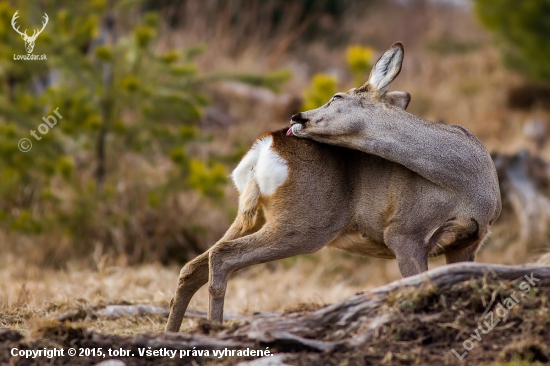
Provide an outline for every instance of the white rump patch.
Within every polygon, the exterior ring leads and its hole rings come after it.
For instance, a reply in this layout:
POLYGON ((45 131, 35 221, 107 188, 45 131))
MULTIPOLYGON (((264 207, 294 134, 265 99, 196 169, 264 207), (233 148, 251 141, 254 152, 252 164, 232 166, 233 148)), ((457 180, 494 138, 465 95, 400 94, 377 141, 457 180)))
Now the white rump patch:
POLYGON ((260 189, 261 195, 271 195, 275 192, 277 188, 285 182, 288 176, 288 169, 286 161, 279 156, 271 147, 273 140, 271 136, 267 136, 258 140, 248 153, 243 158, 232 174, 232 179, 237 189, 242 193, 250 179, 255 179, 260 189))
POLYGON ((276 152, 271 149, 272 139, 273 138, 269 137, 269 142, 264 145, 260 152, 254 175, 260 189, 261 195, 270 195, 275 193, 276 189, 285 182, 288 176, 288 168, 285 160, 282 159, 276 152))
POLYGON ((239 193, 242 193, 244 190, 248 181, 253 177, 254 173, 254 168, 257 163, 259 155, 258 146, 260 144, 261 140, 252 147, 242 159, 241 161, 232 173, 231 177, 239 193))

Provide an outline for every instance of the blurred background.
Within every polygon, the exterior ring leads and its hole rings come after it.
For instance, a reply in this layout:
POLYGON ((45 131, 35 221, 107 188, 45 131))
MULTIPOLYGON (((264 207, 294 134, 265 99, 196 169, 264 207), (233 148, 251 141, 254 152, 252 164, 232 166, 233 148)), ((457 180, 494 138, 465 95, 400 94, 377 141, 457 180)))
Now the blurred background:
MULTIPOLYGON (((218 241, 235 216, 238 196, 227 177, 259 134, 287 126, 291 114, 323 105, 334 93, 364 84, 376 59, 397 40, 405 44, 404 68, 390 89, 408 91, 413 97, 408 111, 438 123, 459 124, 471 129, 491 151, 499 174, 504 208, 491 237, 479 253, 479 261, 511 264, 549 260, 550 176, 548 139, 550 118, 550 3, 545 0, 226 0, 14 1, 0 1, 0 279, 0 303, 5 312, 25 305, 29 312, 0 324, 24 328, 27 321, 75 299, 82 302, 146 301, 166 304, 174 290, 180 266, 218 241), (25 42, 11 24, 17 10, 16 28, 30 36, 49 17, 48 23, 36 38, 33 55, 46 55, 47 60, 20 60, 14 55, 26 55, 25 42), (32 142, 31 150, 23 153, 17 143, 25 137, 32 142), (52 115, 58 122, 52 127, 38 129, 52 115)), ((226 303, 230 311, 279 310, 299 302, 327 303, 400 277, 396 262, 352 256, 326 248, 320 252, 242 270, 229 289, 226 303)), ((191 305, 206 308, 204 291, 191 305)), ((443 264, 443 260, 433 260, 431 267, 443 264)))

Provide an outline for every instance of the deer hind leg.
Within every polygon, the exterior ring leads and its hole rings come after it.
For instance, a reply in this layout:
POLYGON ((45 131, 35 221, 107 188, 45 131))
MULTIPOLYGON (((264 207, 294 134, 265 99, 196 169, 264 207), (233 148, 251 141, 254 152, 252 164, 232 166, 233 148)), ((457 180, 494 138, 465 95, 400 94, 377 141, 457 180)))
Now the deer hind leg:
MULTIPOLYGON (((165 330, 171 332, 175 332, 179 331, 185 312, 191 299, 194 295, 202 286, 208 282, 209 270, 209 261, 210 249, 186 264, 181 270, 175 294, 170 303, 170 313, 165 330)), ((265 222, 263 215, 260 209, 253 221, 249 216, 249 212, 240 212, 234 222, 219 242, 222 242, 238 238, 258 230, 265 222)))
POLYGON ((470 261, 474 261, 477 253, 480 248, 485 240, 489 235, 487 233, 465 240, 461 243, 458 243, 457 249, 452 250, 445 253, 446 261, 447 264, 462 262, 470 261))
POLYGON ((333 239, 330 228, 310 230, 305 230, 281 223, 272 226, 269 222, 256 233, 237 239, 218 243, 210 250, 210 271, 209 290, 210 294, 209 311, 209 319, 218 322, 222 322, 224 301, 228 277, 232 273, 242 268, 252 265, 290 257, 301 254, 311 253, 320 249, 333 239))
POLYGON ((446 263, 449 264, 461 262, 474 261, 478 248, 477 244, 474 246, 470 246, 462 249, 449 252, 445 253, 446 263))
POLYGON ((387 236, 386 242, 388 246, 394 253, 396 257, 400 271, 403 277, 408 277, 428 270, 428 254, 421 243, 423 242, 412 236, 402 235, 387 235, 387 236))
POLYGON ((208 280, 208 271, 209 251, 207 251, 186 264, 181 270, 175 295, 170 302, 170 312, 165 331, 174 332, 180 331, 179 330, 187 307, 192 297, 208 280))
POLYGON ((466 261, 474 261, 477 252, 486 235, 487 230, 480 230, 477 221, 473 219, 467 220, 457 219, 453 219, 448 221, 437 230, 430 239, 428 245, 430 249, 430 256, 436 256, 445 254, 447 264, 466 261))

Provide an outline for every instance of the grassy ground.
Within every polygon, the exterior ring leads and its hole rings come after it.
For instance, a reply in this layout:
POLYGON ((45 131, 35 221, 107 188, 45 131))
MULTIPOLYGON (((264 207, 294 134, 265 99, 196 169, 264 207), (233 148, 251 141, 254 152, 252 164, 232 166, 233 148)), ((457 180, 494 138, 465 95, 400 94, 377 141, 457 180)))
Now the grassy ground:
MULTIPOLYGON (((27 334, 34 324, 44 319, 51 319, 70 310, 116 304, 145 304, 167 307, 175 289, 180 267, 151 264, 133 267, 110 266, 97 269, 83 268, 76 263, 70 263, 64 271, 25 265, 24 259, 8 257, 0 271, 0 327, 7 327, 27 334)), ((368 290, 388 283, 401 277, 395 260, 379 260, 353 256, 331 249, 323 249, 319 253, 291 258, 242 270, 230 279, 225 302, 226 313, 247 314, 258 312, 281 312, 307 304, 314 307, 332 303, 342 300, 360 291, 368 290)), ((121 335, 131 335, 143 332, 155 332, 164 330, 166 319, 163 315, 121 317, 115 320, 101 319, 88 319, 82 324, 92 330, 121 335)), ((204 286, 191 301, 190 308, 204 311, 208 310, 208 291, 204 286)), ((486 249, 480 254, 480 262, 501 263, 493 251, 486 249)), ((197 324, 197 318, 185 318, 181 330, 194 328, 197 324)), ((430 269, 444 264, 442 258, 430 261, 430 269)))
MULTIPOLYGON (((180 268, 174 266, 168 267, 152 264, 135 267, 109 267, 98 269, 82 269, 76 264, 69 265, 66 270, 55 270, 26 266, 23 260, 14 259, 0 271, 0 326, 27 333, 34 323, 80 307, 113 304, 152 304, 167 307, 175 289, 180 268)), ((355 293, 400 278, 395 261, 357 264, 370 261, 362 258, 343 258, 341 253, 327 249, 316 255, 297 257, 271 264, 255 266, 237 273, 229 282, 224 311, 232 313, 250 313, 258 311, 281 311, 306 303, 322 305, 332 303, 350 296, 355 293)), ((85 323, 93 330, 124 335, 129 335, 145 331, 162 331, 166 320, 161 317, 133 317, 114 320, 96 320, 85 323)), ((195 296, 190 304, 191 308, 204 310, 208 309, 208 293, 205 286, 195 296)), ((184 319, 183 330, 196 326, 196 319, 184 319)))
MULTIPOLYGON (((520 283, 525 281, 523 277, 516 281, 499 281, 489 276, 446 285, 439 288, 429 284, 416 288, 400 288, 390 292, 379 301, 367 294, 356 296, 354 302, 339 307, 347 316, 354 315, 345 322, 337 321, 341 316, 328 315, 320 316, 309 313, 321 306, 302 306, 286 316, 292 323, 307 324, 308 317, 317 317, 321 323, 310 324, 311 329, 291 331, 312 341, 322 341, 324 346, 332 343, 341 345, 329 352, 321 353, 310 345, 289 341, 267 340, 262 343, 251 341, 246 335, 254 329, 253 317, 247 321, 227 322, 222 326, 214 326, 207 322, 191 323, 186 320, 184 325, 186 333, 177 335, 143 334, 132 337, 121 337, 117 335, 130 336, 133 332, 146 330, 150 333, 154 327, 161 325, 163 317, 123 318, 114 323, 100 321, 68 323, 41 320, 33 325, 26 338, 14 332, 0 332, 0 356, 0 363, 9 361, 8 351, 14 348, 31 350, 58 347, 120 349, 129 350, 134 356, 118 357, 128 365, 144 365, 153 363, 160 365, 190 364, 231 365, 253 357, 190 357, 137 357, 140 350, 167 347, 171 349, 191 349, 194 343, 199 349, 209 349, 208 342, 224 342, 232 349, 248 348, 265 350, 268 345, 272 353, 293 365, 354 365, 377 364, 407 365, 414 364, 462 365, 467 364, 492 365, 538 365, 550 361, 549 335, 547 331, 550 321, 548 302, 550 298, 550 283, 547 278, 535 275, 535 286, 527 290, 520 283), (496 310, 500 304, 508 307, 509 311, 496 310), (491 328, 482 319, 490 319, 491 328), (485 316, 490 309, 494 317, 485 316), (370 298, 373 305, 365 307, 370 298), (124 326, 132 331, 120 331, 124 326), (508 304, 514 296, 517 300, 508 304)), ((99 356, 83 357, 60 357, 55 359, 56 365, 68 361, 75 365, 94 365, 104 359, 99 356)), ((43 357, 32 360, 14 357, 10 360, 18 365, 47 364, 52 360, 43 357)), ((126 272, 126 283, 132 285, 132 274, 126 272)), ((14 315, 25 318, 24 310, 14 315)), ((234 295, 229 303, 235 304, 234 295)), ((269 319, 263 323, 269 326, 269 319)), ((277 316, 270 321, 277 321, 277 316)))

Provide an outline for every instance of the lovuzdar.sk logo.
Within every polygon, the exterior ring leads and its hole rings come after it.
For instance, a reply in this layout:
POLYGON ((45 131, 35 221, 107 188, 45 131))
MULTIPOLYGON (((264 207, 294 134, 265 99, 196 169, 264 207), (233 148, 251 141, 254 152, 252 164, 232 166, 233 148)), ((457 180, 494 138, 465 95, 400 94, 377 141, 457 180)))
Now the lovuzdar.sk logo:
POLYGON ((44 12, 44 21, 40 30, 36 29, 33 30, 33 33, 30 37, 27 33, 27 29, 23 32, 19 31, 19 27, 16 23, 16 20, 19 18, 18 11, 12 16, 11 24, 14 30, 21 36, 24 41, 27 55, 14 55, 14 60, 46 60, 47 58, 45 54, 41 55, 36 55, 32 54, 35 44, 36 39, 42 32, 48 23, 48 15, 44 12))

